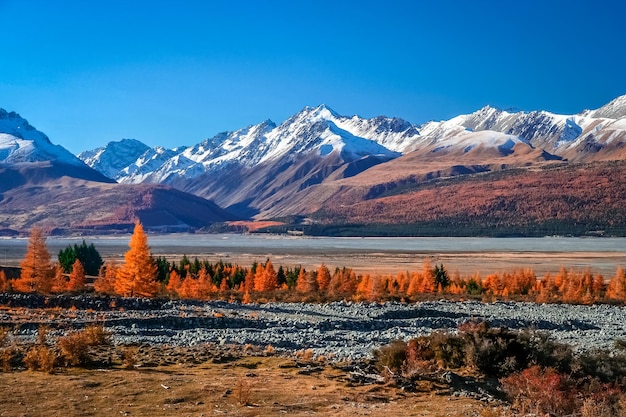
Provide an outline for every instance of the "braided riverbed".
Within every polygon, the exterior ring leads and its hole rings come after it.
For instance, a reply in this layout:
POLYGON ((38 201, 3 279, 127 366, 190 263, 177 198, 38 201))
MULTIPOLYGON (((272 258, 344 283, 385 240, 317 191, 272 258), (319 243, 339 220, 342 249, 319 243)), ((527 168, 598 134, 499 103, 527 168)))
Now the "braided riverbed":
POLYGON ((4 294, 0 296, 0 326, 11 326, 15 337, 24 341, 35 340, 39 324, 49 326, 55 334, 61 335, 72 329, 92 324, 102 324, 112 333, 114 344, 138 344, 178 346, 192 346, 210 343, 221 345, 235 344, 264 346, 271 345, 279 352, 290 352, 311 348, 315 354, 350 360, 370 357, 373 349, 397 339, 407 339, 437 331, 454 331, 459 324, 472 319, 484 320, 494 326, 505 326, 512 329, 528 328, 549 332, 556 340, 570 344, 577 350, 611 347, 616 339, 626 339, 626 309, 622 306, 545 304, 506 302, 486 303, 475 301, 458 302, 436 301, 411 304, 392 302, 382 304, 343 302, 319 304, 291 303, 242 304, 219 301, 199 302, 134 299, 114 299, 84 296, 66 297, 46 297, 30 295, 4 294))

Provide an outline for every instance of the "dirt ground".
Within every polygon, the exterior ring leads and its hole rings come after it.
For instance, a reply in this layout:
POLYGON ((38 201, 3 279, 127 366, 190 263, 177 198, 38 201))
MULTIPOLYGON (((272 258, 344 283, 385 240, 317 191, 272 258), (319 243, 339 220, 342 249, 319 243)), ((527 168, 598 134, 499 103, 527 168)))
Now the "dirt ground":
POLYGON ((356 385, 349 380, 346 373, 331 366, 314 367, 309 369, 295 366, 291 359, 278 357, 244 357, 225 364, 207 363, 195 366, 183 365, 126 370, 117 368, 97 369, 63 369, 53 374, 29 371, 0 372, 0 416, 61 416, 65 417, 80 416, 263 416, 275 415, 302 416, 308 415, 345 417, 350 416, 479 416, 485 405, 473 399, 451 397, 445 387, 428 385, 413 393, 405 392, 396 387, 383 384, 356 385))

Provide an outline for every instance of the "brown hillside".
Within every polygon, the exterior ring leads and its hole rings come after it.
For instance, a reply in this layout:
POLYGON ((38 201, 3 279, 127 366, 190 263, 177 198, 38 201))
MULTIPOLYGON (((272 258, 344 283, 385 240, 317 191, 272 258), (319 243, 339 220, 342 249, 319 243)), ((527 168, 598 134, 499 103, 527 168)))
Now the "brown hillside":
POLYGON ((162 185, 132 185, 116 184, 88 181, 66 177, 50 179, 44 183, 28 183, 0 193, 0 229, 8 229, 26 231, 35 226, 60 233, 73 230, 96 229, 101 231, 130 228, 136 220, 140 220, 148 229, 159 230, 174 230, 178 231, 209 226, 213 223, 237 219, 210 201, 162 185))
POLYGON ((587 231, 623 228, 626 223, 626 209, 623 202, 626 197, 626 183, 622 180, 626 174, 626 162, 620 161, 571 166, 548 166, 541 168, 508 170, 499 172, 436 180, 406 185, 396 190, 391 190, 379 197, 352 204, 333 204, 330 200, 318 214, 322 222, 335 223, 379 224, 414 224, 435 222, 449 226, 502 227, 527 226, 534 229, 542 224, 558 222, 575 226, 582 225, 587 231), (394 192, 404 194, 398 195, 388 195, 394 192))

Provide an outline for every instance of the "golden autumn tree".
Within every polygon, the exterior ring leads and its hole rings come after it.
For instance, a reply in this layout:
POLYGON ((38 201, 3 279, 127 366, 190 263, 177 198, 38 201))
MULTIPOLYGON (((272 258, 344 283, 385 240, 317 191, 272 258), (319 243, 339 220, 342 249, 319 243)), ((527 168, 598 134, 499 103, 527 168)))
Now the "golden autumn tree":
POLYGON ((72 267, 72 270, 69 275, 69 281, 66 288, 70 291, 81 291, 85 289, 86 280, 85 279, 85 270, 82 264, 79 259, 76 259, 72 267))
POLYGON ((9 292, 11 289, 11 285, 9 280, 8 280, 4 271, 0 269, 0 292, 9 292))
POLYGON ((125 253, 125 263, 118 269, 114 285, 115 292, 120 295, 128 297, 153 297, 157 292, 157 266, 151 255, 146 236, 141 223, 137 222, 130 240, 129 245, 130 249, 125 253))
POLYGON ((181 278, 176 270, 172 269, 169 275, 169 280, 166 289, 169 293, 173 295, 177 295, 180 288, 182 284, 181 278))
POLYGON ((274 268, 272 262, 268 259, 264 265, 258 265, 256 269, 254 283, 254 287, 255 291, 260 292, 272 291, 277 289, 278 287, 277 273, 274 268))
POLYGON ((54 272, 51 260, 51 257, 46 245, 46 240, 41 229, 37 228, 33 228, 29 239, 26 256, 21 263, 21 275, 13 284, 14 289, 21 292, 34 292, 49 293, 52 288, 52 281, 54 272))
POLYGON ((331 279, 330 271, 323 262, 317 269, 317 277, 318 287, 321 292, 327 292, 331 279))
POLYGON ((616 272, 615 276, 609 282, 606 295, 611 299, 619 301, 626 301, 626 273, 623 268, 619 267, 616 272))
POLYGON ((61 293, 67 291, 67 278, 62 267, 59 263, 55 263, 53 267, 54 271, 51 291, 54 293, 61 293))
POLYGON ((307 274, 304 268, 301 268, 298 275, 295 288, 296 292, 303 294, 307 293, 312 291, 309 285, 307 274))
POLYGON ((118 267, 118 265, 115 260, 108 260, 100 269, 99 275, 94 284, 94 288, 96 292, 107 294, 114 294, 115 290, 114 285, 116 278, 118 267))

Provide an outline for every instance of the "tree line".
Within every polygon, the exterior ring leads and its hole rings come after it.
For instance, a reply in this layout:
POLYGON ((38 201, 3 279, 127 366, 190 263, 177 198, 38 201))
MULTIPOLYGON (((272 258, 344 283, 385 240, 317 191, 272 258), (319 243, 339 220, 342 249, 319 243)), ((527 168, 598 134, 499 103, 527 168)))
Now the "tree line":
POLYGON ((478 273, 464 277, 457 273, 450 275, 443 265, 432 265, 428 259, 424 261, 421 271, 403 272, 393 275, 357 274, 351 267, 336 268, 332 271, 324 264, 310 271, 302 267, 287 268, 275 267, 270 259, 245 267, 221 261, 213 262, 196 258, 191 261, 186 255, 178 262, 171 262, 164 258, 152 256, 146 235, 141 224, 137 222, 123 264, 110 260, 104 263, 94 247, 84 242, 59 252, 59 261, 53 264, 41 230, 33 228, 19 278, 11 280, 0 270, 0 291, 35 292, 45 294, 93 290, 86 284, 86 265, 98 273, 92 288, 97 293, 134 297, 165 297, 202 300, 219 299, 244 302, 281 300, 286 301, 328 301, 333 300, 378 301, 394 300, 410 302, 436 296, 455 299, 514 300, 548 303, 565 303, 588 304, 607 302, 614 303, 626 303, 626 274, 621 267, 608 279, 587 269, 582 271, 569 270, 563 267, 556 273, 537 277, 531 268, 489 274, 483 278, 478 273))

